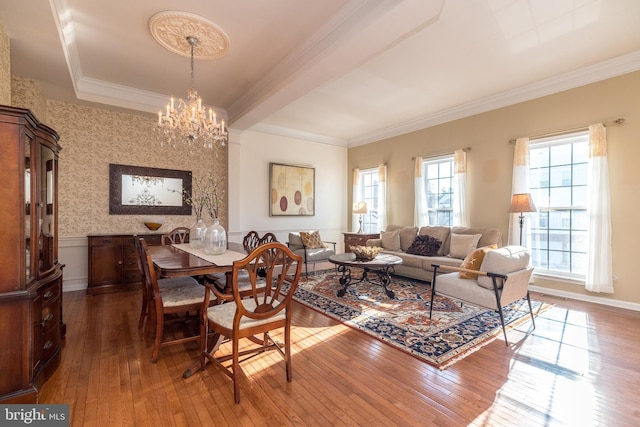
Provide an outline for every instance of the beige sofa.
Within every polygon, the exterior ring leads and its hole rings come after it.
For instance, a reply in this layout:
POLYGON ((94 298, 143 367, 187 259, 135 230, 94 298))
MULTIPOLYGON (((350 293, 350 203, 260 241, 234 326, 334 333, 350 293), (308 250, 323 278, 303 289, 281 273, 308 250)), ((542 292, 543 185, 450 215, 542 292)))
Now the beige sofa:
POLYGON ((402 258, 402 264, 395 267, 395 274, 430 282, 432 278, 433 270, 432 264, 445 265, 455 267, 460 267, 466 255, 477 248, 494 245, 502 247, 502 233, 498 228, 467 227, 425 226, 421 227, 389 225, 385 232, 381 232, 381 238, 367 240, 367 246, 376 246, 383 247, 382 253, 394 254, 402 258), (427 256, 407 253, 418 236, 430 236, 442 242, 435 255, 427 256))

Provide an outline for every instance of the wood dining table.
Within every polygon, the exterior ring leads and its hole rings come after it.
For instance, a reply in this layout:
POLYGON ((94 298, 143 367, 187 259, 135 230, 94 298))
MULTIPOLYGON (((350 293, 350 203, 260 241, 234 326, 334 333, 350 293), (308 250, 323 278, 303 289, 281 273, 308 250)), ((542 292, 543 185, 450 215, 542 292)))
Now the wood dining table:
POLYGON ((219 272, 231 271, 233 266, 233 262, 244 258, 248 255, 243 252, 228 250, 219 255, 209 255, 205 253, 203 249, 193 249, 187 244, 175 244, 168 246, 149 246, 148 249, 152 259, 154 266, 160 277, 199 276, 219 272))

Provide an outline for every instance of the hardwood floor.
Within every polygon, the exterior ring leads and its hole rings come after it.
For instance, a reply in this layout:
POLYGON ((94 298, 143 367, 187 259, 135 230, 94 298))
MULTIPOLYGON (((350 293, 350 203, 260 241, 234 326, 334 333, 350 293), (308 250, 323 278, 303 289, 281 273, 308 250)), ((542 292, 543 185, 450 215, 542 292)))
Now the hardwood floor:
POLYGON ((67 326, 61 365, 41 390, 40 403, 70 403, 71 426, 183 426, 283 426, 287 425, 342 426, 636 426, 640 424, 640 313, 575 301, 569 301, 533 294, 533 298, 552 302, 556 305, 536 318, 537 328, 527 336, 530 322, 508 333, 509 347, 500 337, 443 372, 297 303, 294 307, 293 350, 293 382, 286 383, 283 359, 274 351, 243 362, 246 375, 241 384, 241 403, 234 405, 232 382, 212 365, 185 380, 181 373, 198 358, 197 343, 162 348, 157 364, 150 363, 151 349, 143 345, 137 325, 141 296, 136 292, 86 296, 83 291, 64 294, 64 315, 67 326))

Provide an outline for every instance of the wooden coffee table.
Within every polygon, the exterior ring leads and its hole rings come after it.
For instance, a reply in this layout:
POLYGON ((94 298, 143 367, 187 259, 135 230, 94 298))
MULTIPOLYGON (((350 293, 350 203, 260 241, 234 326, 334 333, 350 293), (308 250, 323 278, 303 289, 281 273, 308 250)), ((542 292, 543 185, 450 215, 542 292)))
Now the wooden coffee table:
POLYGON ((343 287, 335 294, 339 297, 344 297, 347 287, 364 281, 384 287, 386 293, 389 298, 395 298, 395 294, 387 287, 391 280, 390 275, 394 270, 394 266, 402 263, 402 259, 398 256, 387 254, 378 254, 377 257, 370 261, 365 261, 357 259, 354 253, 335 254, 329 257, 330 262, 337 265, 337 270, 343 275, 340 279, 340 283, 343 287), (354 280, 351 274, 351 268, 363 268, 363 276, 354 280), (371 271, 377 275, 377 280, 368 278, 371 271))

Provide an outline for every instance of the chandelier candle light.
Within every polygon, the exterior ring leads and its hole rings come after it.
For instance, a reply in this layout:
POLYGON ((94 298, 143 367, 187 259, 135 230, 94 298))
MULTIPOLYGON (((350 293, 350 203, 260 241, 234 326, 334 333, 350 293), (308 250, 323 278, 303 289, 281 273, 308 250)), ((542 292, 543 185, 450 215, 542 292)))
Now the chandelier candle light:
POLYGON ((157 127, 162 145, 166 144, 175 148, 180 144, 187 145, 190 149, 194 146, 200 145, 208 149, 213 149, 216 144, 224 146, 228 138, 228 133, 225 127, 224 119, 218 124, 216 113, 210 108, 206 110, 194 87, 194 49, 198 42, 198 38, 189 35, 186 39, 190 46, 191 58, 191 87, 188 91, 187 100, 179 99, 176 110, 173 96, 166 107, 166 112, 159 111, 157 127))

